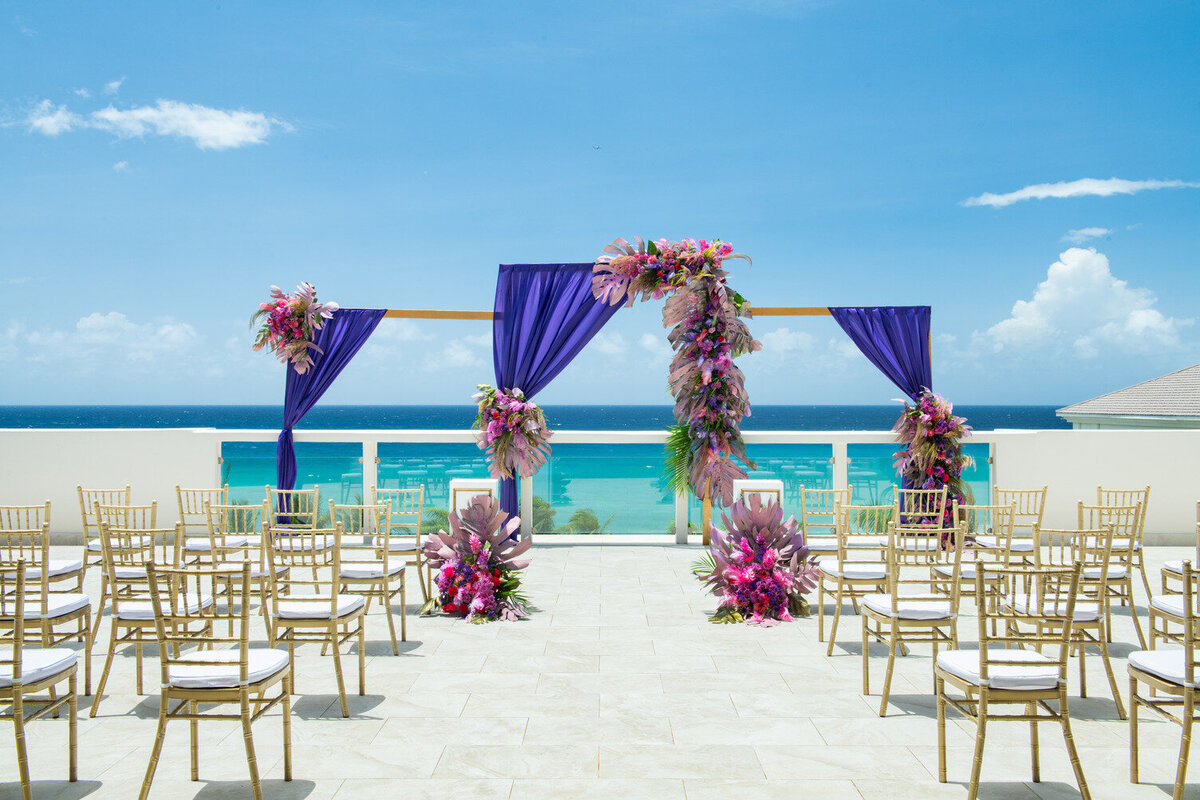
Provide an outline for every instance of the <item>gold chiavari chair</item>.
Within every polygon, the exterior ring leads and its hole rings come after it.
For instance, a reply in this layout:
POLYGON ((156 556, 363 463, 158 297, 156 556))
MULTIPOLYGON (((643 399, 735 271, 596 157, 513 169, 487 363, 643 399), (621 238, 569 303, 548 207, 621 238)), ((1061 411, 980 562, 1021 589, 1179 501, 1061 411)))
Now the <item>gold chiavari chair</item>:
POLYGON ((358 505, 336 504, 330 501, 330 519, 342 528, 339 576, 339 592, 363 595, 367 599, 364 613, 369 610, 372 599, 378 599, 387 618, 394 655, 399 655, 394 618, 393 601, 399 595, 401 640, 407 641, 406 627, 405 588, 406 564, 402 559, 393 555, 390 549, 379 544, 389 542, 391 513, 389 502, 376 505, 358 505))
POLYGON ((959 577, 963 547, 960 527, 919 530, 899 527, 894 521, 889 524, 889 539, 887 551, 887 594, 866 595, 862 600, 862 657, 863 695, 869 694, 869 641, 874 640, 888 645, 888 660, 881 700, 879 715, 885 717, 896 653, 906 654, 908 643, 930 643, 935 657, 940 645, 958 646, 957 623, 959 595, 959 577), (938 593, 934 587, 945 580, 937 577, 933 567, 947 560, 953 565, 949 580, 949 595, 938 593), (945 540, 941 537, 945 529, 949 535, 945 540))
MULTIPOLYGON (((981 559, 1006 566, 1013 560, 1012 544, 1014 536, 1015 504, 1002 505, 959 505, 956 500, 952 504, 952 515, 962 528, 967 546, 972 548, 974 558, 962 560, 959 578, 959 591, 970 596, 977 605, 986 599, 975 594, 977 565, 981 559)), ((934 565, 935 576, 946 581, 935 584, 935 588, 944 593, 949 594, 949 581, 953 567, 949 562, 934 565)))
MULTIPOLYGON (((182 526, 178 524, 169 528, 125 528, 100 522, 107 574, 110 578, 111 626, 107 655, 89 717, 96 715, 117 648, 129 644, 134 644, 136 659, 136 690, 139 695, 143 693, 143 644, 155 641, 154 609, 148 581, 147 565, 153 563, 163 566, 178 566, 181 558, 182 526)), ((186 598, 197 609, 211 606, 214 602, 212 595, 206 592, 186 598)))
POLYGON ((387 541, 392 555, 407 565, 415 568, 424 600, 429 600, 432 577, 423 554, 423 541, 421 528, 424 509, 425 485, 421 484, 416 489, 382 489, 372 486, 371 499, 375 506, 390 502, 390 536, 387 541))
MULTIPOLYGON (((1190 561, 1184 561, 1180 610, 1183 629, 1180 638, 1182 649, 1133 651, 1129 656, 1128 667, 1130 682, 1130 715, 1131 783, 1139 783, 1138 740, 1139 707, 1148 708, 1167 719, 1181 725, 1182 735, 1172 800, 1183 800, 1193 724, 1196 716, 1196 689, 1200 676, 1196 668, 1197 647, 1200 642, 1200 613, 1196 608, 1195 584, 1190 561), (1151 688, 1150 697, 1139 694, 1139 682, 1151 688), (1170 712, 1171 708, 1179 708, 1179 716, 1170 712), (1158 691, 1168 696, 1159 698, 1158 691)), ((1151 636, 1151 649, 1155 641, 1151 636)))
MULTIPOLYGON (((1032 564, 1031 556, 1033 549, 1034 529, 1042 526, 1046 498, 1048 487, 1044 486, 1039 489, 1006 489, 997 487, 994 492, 993 505, 1015 505, 1014 518, 1014 529, 1010 552, 1032 564)), ((976 542, 985 547, 996 546, 991 537, 986 535, 976 536, 976 542)))
POLYGON ((1108 644, 1111 627, 1111 598, 1107 589, 1109 573, 1113 563, 1110 556, 1112 537, 1111 529, 1073 530, 1039 528, 1035 532, 1035 565, 1046 569, 1065 568, 1080 564, 1081 571, 1071 628, 1072 652, 1079 655, 1080 697, 1087 698, 1086 668, 1085 664, 1086 648, 1091 644, 1099 649, 1119 718, 1124 719, 1126 714, 1113 669, 1108 644))
MULTIPOLYGON (((838 545, 836 534, 836 528, 839 521, 837 507, 851 504, 852 494, 852 487, 848 486, 844 489, 811 489, 803 485, 800 488, 801 525, 810 554, 837 553, 838 545)), ((880 542, 885 538, 881 535, 880 542)))
MULTIPOLYGON (((1182 594, 1182 584, 1184 559, 1174 559, 1166 561, 1161 569, 1161 583, 1163 595, 1182 594)), ((1191 563, 1200 565, 1200 502, 1197 502, 1197 522, 1195 530, 1196 536, 1196 554, 1191 563)), ((1193 592, 1196 593, 1196 587, 1193 587, 1193 592)), ((1195 579, 1196 573, 1192 572, 1195 579)))
POLYGON ((843 604, 848 599, 857 614, 859 600, 869 594, 882 594, 887 591, 886 564, 886 533, 892 508, 888 505, 861 506, 838 505, 839 521, 835 528, 837 546, 836 555, 823 557, 819 562, 818 602, 819 641, 824 641, 824 598, 826 593, 833 594, 835 607, 826 655, 832 655, 843 604))
MULTIPOLYGON (((271 646, 268 601, 270 587, 265 546, 263 542, 262 525, 265 505, 215 505, 205 500, 206 526, 208 534, 207 563, 214 567, 229 570, 247 560, 250 564, 249 584, 253 594, 258 594, 261 613, 271 646)), ((250 599, 237 594, 235 582, 225 581, 222 592, 219 581, 214 586, 214 595, 224 594, 230 603, 236 598, 239 602, 248 603, 250 599)), ((280 572, 286 572, 286 567, 279 567, 280 572)))
MULTIPOLYGON (((1132 559, 1132 567, 1139 571, 1148 598, 1152 594, 1145 567, 1143 545, 1150 490, 1150 485, 1140 489, 1107 489, 1102 486, 1097 486, 1097 501, 1099 505, 1117 507, 1138 506, 1136 530, 1133 534, 1132 559)), ((1117 530, 1118 542, 1121 531, 1117 530)))
POLYGON ((49 713, 57 716, 63 704, 68 707, 68 781, 77 781, 77 669, 78 655, 72 650, 64 648, 24 648, 24 609, 28 606, 25 591, 27 563, 20 561, 0 561, 0 627, 4 630, 0 635, 0 706, 9 706, 0 718, 7 718, 13 723, 21 797, 25 800, 33 800, 26 744, 25 725, 49 713), (59 695, 56 686, 67 681, 67 691, 59 695))
POLYGON ((318 642, 332 650, 343 718, 349 716, 339 646, 357 636, 360 696, 365 693, 365 600, 362 595, 339 593, 342 528, 336 523, 330 528, 293 528, 273 526, 264 521, 264 539, 266 543, 271 584, 269 622, 273 642, 287 642, 294 677, 294 650, 296 642, 318 642), (298 577, 300 571, 312 570, 313 579, 298 577), (276 574, 277 567, 288 567, 284 574, 276 574))
POLYGON ((946 486, 936 489, 904 489, 896 486, 894 493, 893 516, 897 528, 903 533, 913 533, 918 535, 946 537, 954 524, 950 517, 949 500, 946 486))
POLYGON ((91 694, 90 656, 92 645, 91 606, 89 597, 82 592, 72 593, 51 591, 50 560, 50 535, 48 522, 37 528, 24 530, 0 530, 0 560, 11 564, 21 560, 27 565, 23 587, 24 604, 22 610, 24 643, 38 643, 43 648, 55 648, 73 639, 84 645, 85 694, 91 694), (67 630, 59 631, 65 625, 67 630))
MULTIPOLYGON (((154 529, 157 524, 157 501, 153 501, 149 504, 142 505, 96 503, 92 505, 97 531, 105 524, 127 529, 154 529)), ((93 636, 97 635, 101 624, 105 607, 111 599, 111 580, 103 559, 101 565, 101 579, 100 598, 96 611, 93 629, 93 636)), ((103 538, 101 534, 100 538, 101 551, 103 546, 103 538)))
POLYGON ((1091 798, 1071 731, 1067 694, 1067 663, 1072 619, 1081 569, 1078 565, 1067 568, 979 562, 976 574, 976 591, 980 598, 991 592, 992 598, 980 604, 978 623, 979 646, 977 650, 949 650, 936 655, 934 671, 938 736, 938 779, 944 783, 947 779, 946 752, 946 705, 950 705, 976 723, 976 741, 968 792, 969 800, 977 798, 988 720, 1028 721, 1030 725, 1033 782, 1041 782, 1037 723, 1054 720, 1061 726, 1070 761, 1083 799, 1091 798), (1024 713, 997 714, 993 706, 1024 706, 1024 713), (947 692, 947 684, 958 691, 953 695, 947 692), (1042 648, 1050 648, 1050 654, 1042 654, 1042 648), (1003 632, 994 634, 989 627, 1003 632))
POLYGON ((267 485, 265 489, 269 510, 269 519, 263 520, 273 526, 303 528, 313 529, 317 527, 319 514, 319 487, 315 486, 310 489, 279 490, 267 485))
MULTIPOLYGON (((48 500, 42 504, 34 505, 10 505, 0 506, 0 534, 44 531, 45 537, 49 541, 49 530, 51 506, 48 500)), ((82 594, 86 558, 50 558, 46 563, 49 581, 54 591, 82 594), (74 587, 58 588, 55 584, 74 583, 74 587)))
MULTIPOLYGON (((1107 576, 1108 593, 1112 597, 1120 599, 1122 605, 1128 605, 1140 644, 1144 649, 1146 642, 1140 623, 1134 598, 1132 574, 1136 566, 1136 559, 1140 557, 1136 548, 1141 506, 1108 506, 1088 505, 1078 502, 1078 528, 1083 529, 1111 528, 1113 539, 1110 554, 1111 561, 1107 576)), ((1108 633, 1108 641, 1112 641, 1111 618, 1108 633)))
MULTIPOLYGON (((84 569, 93 566, 103 570, 103 558, 97 516, 97 505, 129 505, 131 501, 131 488, 128 484, 122 489, 83 489, 81 485, 76 486, 80 506, 81 520, 84 537, 84 569)), ((96 617, 98 621, 103 613, 106 595, 105 580, 102 572, 100 601, 96 611, 96 617)))
POLYGON ((219 505, 227 505, 229 501, 229 488, 227 483, 218 488, 182 488, 177 484, 175 488, 180 522, 183 526, 185 539, 182 549, 185 557, 203 562, 210 561, 209 554, 208 520, 204 504, 219 505))
POLYGON ((188 721, 190 726, 191 780, 199 780, 199 753, 198 722, 209 719, 241 722, 253 797, 259 800, 263 797, 252 734, 252 723, 277 704, 282 708, 285 782, 291 780, 291 744, 290 719, 291 669, 288 654, 278 650, 249 647, 249 607, 243 602, 235 613, 230 606, 194 606, 186 598, 199 595, 207 584, 235 582, 237 593, 244 598, 250 591, 252 564, 245 560, 235 572, 226 566, 188 565, 181 568, 147 565, 149 593, 154 610, 153 620, 160 661, 161 688, 157 732, 139 797, 146 800, 159 761, 168 720, 188 721), (215 713, 211 706, 238 706, 238 713, 215 713), (232 633, 222 638, 215 633, 221 623, 232 633), (268 697, 267 691, 278 685, 278 692, 268 697))

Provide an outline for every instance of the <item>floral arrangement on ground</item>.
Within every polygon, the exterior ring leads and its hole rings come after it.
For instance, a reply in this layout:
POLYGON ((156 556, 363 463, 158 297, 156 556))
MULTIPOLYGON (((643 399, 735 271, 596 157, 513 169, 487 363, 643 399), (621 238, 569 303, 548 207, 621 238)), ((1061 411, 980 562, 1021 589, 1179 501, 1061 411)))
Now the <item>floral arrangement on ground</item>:
POLYGON ((731 505, 733 480, 747 476, 734 457, 753 470, 756 465, 747 457, 739 422, 751 413, 743 375, 733 359, 761 349, 741 318, 751 316, 749 302, 726 286, 728 275, 723 266, 726 260, 750 258, 720 240, 645 241, 637 237, 634 244, 618 238, 593 265, 593 295, 613 305, 641 300, 666 298, 662 316, 674 353, 667 385, 675 401, 676 426, 669 431, 665 472, 670 487, 679 493, 689 486, 698 497, 712 496, 723 506, 731 505))
POLYGON ((815 558, 810 557, 804 533, 791 515, 784 522, 782 506, 774 502, 762 503, 759 495, 752 494, 733 504, 723 518, 726 531, 712 527, 710 548, 692 565, 692 571, 720 601, 717 611, 709 620, 715 623, 747 622, 754 625, 769 626, 810 614, 804 595, 815 588, 818 575, 815 558))
POLYGON ((336 302, 322 303, 317 300, 314 286, 306 282, 297 285, 297 291, 287 295, 276 286, 271 286, 271 298, 269 302, 262 303, 251 319, 251 326, 259 324, 253 347, 255 351, 267 348, 283 363, 291 362, 297 374, 305 374, 313 362, 310 351, 323 352, 312 341, 316 334, 339 307, 336 302))
POLYGON ((495 478, 530 477, 543 467, 552 450, 547 441, 553 435, 538 404, 526 400, 521 389, 515 388, 503 391, 481 383, 472 398, 478 405, 478 413, 472 427, 481 431, 477 443, 479 448, 488 452, 490 474, 495 478))
POLYGON ((528 600, 521 592, 519 572, 528 566, 530 558, 521 558, 530 550, 531 540, 516 541, 521 520, 500 510, 498 500, 487 495, 480 495, 471 499, 466 508, 450 514, 448 520, 450 531, 441 530, 429 536, 423 546, 424 556, 433 573, 438 595, 427 602, 420 613, 428 614, 439 608, 446 613, 465 618, 474 623, 498 620, 514 621, 528 616, 528 600))
POLYGON ((897 472, 909 487, 921 489, 936 489, 947 487, 947 502, 943 524, 949 526, 952 522, 951 501, 957 500, 960 505, 973 502, 973 492, 962 476, 963 471, 974 466, 974 460, 963 452, 962 439, 972 435, 964 417, 954 416, 952 404, 930 390, 924 390, 912 405, 907 404, 892 430, 897 434, 896 441, 904 447, 893 455, 897 472))

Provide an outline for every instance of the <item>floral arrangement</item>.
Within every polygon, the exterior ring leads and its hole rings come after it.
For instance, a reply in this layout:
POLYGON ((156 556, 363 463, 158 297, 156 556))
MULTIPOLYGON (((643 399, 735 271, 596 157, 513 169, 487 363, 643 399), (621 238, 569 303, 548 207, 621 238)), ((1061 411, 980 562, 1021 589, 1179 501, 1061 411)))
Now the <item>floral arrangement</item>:
POLYGON ((732 482, 747 475, 734 457, 753 470, 755 464, 747 457, 739 422, 751 413, 742 373, 733 359, 761 349, 761 343, 753 339, 741 317, 752 316, 747 301, 726 286, 727 273, 723 267, 725 260, 750 259, 720 240, 645 241, 637 237, 635 246, 622 238, 609 245, 593 267, 593 295, 611 304, 667 297, 662 317, 674 352, 667 385, 676 401, 674 411, 677 423, 668 437, 667 478, 677 492, 689 485, 699 498, 708 494, 727 507, 732 502, 732 482))
POLYGON ((529 477, 535 474, 546 462, 551 452, 548 440, 553 435, 546 422, 543 412, 537 404, 526 400, 520 388, 502 391, 481 383, 472 399, 478 403, 478 414, 472 427, 482 431, 477 442, 480 449, 488 452, 490 474, 495 478, 529 477))
POLYGON ((897 434, 896 441, 904 447, 894 454, 894 462, 898 473, 911 488, 935 489, 947 486, 947 504, 943 525, 952 524, 952 511, 950 501, 957 500, 961 505, 973 501, 973 495, 969 486, 962 478, 963 470, 974 465, 974 459, 964 454, 961 440, 972 433, 964 418, 953 415, 953 405, 937 394, 925 389, 919 396, 914 405, 905 404, 905 408, 892 430, 897 434))
POLYGON ((818 575, 815 559, 810 558, 804 533, 793 516, 783 521, 782 507, 772 501, 763 506, 759 495, 749 495, 748 501, 739 499, 723 517, 726 533, 713 526, 710 545, 705 555, 693 565, 693 571, 720 600, 719 608, 709 621, 722 623, 743 622, 766 626, 808 615, 808 605, 803 595, 816 587, 818 575))
POLYGON ((276 286, 271 286, 271 301, 260 305, 259 310, 251 317, 251 325, 260 323, 253 347, 255 351, 266 347, 284 363, 291 362, 298 374, 304 374, 313 363, 310 350, 321 351, 312 341, 316 333, 339 307, 337 303, 322 303, 317 300, 314 287, 306 282, 298 285, 297 291, 289 295, 285 294, 276 286))
POLYGON ((517 620, 528 616, 527 600, 521 593, 518 572, 528 566, 529 558, 521 558, 530 548, 531 540, 516 541, 515 536, 521 521, 500 510, 498 500, 486 495, 473 497, 466 509, 449 514, 449 533, 443 530, 428 537, 423 547, 426 560, 433 571, 438 595, 427 603, 421 613, 430 613, 439 606, 445 613, 456 614, 474 623, 497 620, 517 620))

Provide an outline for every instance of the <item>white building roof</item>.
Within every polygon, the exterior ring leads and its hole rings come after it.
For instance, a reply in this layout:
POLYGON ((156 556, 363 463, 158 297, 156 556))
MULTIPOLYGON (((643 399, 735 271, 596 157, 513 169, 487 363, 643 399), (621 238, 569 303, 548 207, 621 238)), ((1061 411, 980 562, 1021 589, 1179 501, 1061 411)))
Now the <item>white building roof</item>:
POLYGON ((1177 417, 1200 418, 1200 363, 1175 372, 1059 409, 1056 413, 1060 416, 1095 415, 1153 417, 1177 417))

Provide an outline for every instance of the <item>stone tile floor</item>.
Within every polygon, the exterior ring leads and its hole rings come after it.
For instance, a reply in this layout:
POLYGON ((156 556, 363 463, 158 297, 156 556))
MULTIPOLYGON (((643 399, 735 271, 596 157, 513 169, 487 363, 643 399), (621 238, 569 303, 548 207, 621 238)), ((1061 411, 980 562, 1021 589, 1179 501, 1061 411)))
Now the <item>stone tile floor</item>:
MULTIPOLYGON (((929 647, 919 646, 898 662, 888 718, 877 717, 878 695, 860 695, 859 619, 847 615, 832 658, 818 641, 816 617, 767 629, 706 622, 715 605, 687 570, 698 547, 590 545, 536 547, 525 584, 538 609, 528 621, 476 626, 442 617, 418 618, 410 598, 409 639, 400 656, 391 655, 384 620, 376 606, 368 619, 367 695, 350 697, 351 718, 339 717, 332 661, 311 644, 299 648, 293 720, 294 781, 284 783, 279 710, 256 722, 253 733, 266 797, 274 798, 465 798, 806 798, 965 798, 975 727, 951 716, 948 785, 936 781, 936 733, 929 647)), ((66 783, 66 718, 35 721, 27 729, 35 798, 129 798, 137 795, 154 735, 158 696, 135 696, 132 649, 118 656, 98 718, 85 717, 91 698, 81 698, 78 784, 66 783)), ((1094 798, 1169 798, 1180 739, 1179 727, 1144 716, 1141 757, 1143 786, 1128 783, 1128 724, 1118 721, 1099 659, 1088 658, 1088 699, 1078 699, 1077 671, 1072 671, 1072 717, 1085 773, 1094 798)), ((188 733, 182 723, 171 724, 150 797, 240 798, 250 796, 244 749, 237 723, 201 724, 200 782, 188 781, 188 733)), ((981 798, 1059 798, 1079 796, 1056 726, 1042 728, 1042 784, 1031 784, 1028 727, 1018 722, 989 725, 981 798)), ((1126 691, 1125 655, 1137 645, 1126 610, 1120 608, 1114 646, 1118 684, 1126 691)), ((0 739, 0 798, 19 797, 13 745, 0 739)), ((1163 560, 1188 554, 1184 548, 1152 548, 1147 555, 1153 581, 1163 560)), ((872 689, 878 693, 887 649, 873 644, 872 689)), ((969 600, 959 627, 964 642, 974 638, 969 600)), ((96 680, 103 662, 107 623, 93 653, 96 680)), ((155 685, 158 664, 150 651, 147 685, 155 685)), ((353 654, 347 662, 350 691, 355 690, 353 654)), ((89 573, 89 591, 97 597, 97 576, 89 573)), ((1200 799, 1200 783, 1186 795, 1200 799)))

